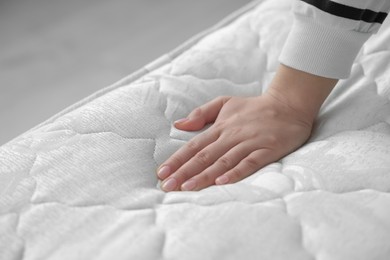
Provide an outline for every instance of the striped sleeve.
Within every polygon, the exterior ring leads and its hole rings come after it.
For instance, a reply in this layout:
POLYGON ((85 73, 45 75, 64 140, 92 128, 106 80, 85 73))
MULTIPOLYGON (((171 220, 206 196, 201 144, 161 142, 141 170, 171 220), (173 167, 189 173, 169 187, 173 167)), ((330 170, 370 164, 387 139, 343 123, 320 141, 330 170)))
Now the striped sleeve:
POLYGON ((284 47, 280 56, 280 63, 296 69, 320 76, 339 79, 348 77, 353 63, 360 49, 370 36, 378 31, 381 25, 385 20, 390 8, 390 0, 336 0, 332 1, 326 0, 294 0, 293 8, 294 18, 294 22, 284 47))

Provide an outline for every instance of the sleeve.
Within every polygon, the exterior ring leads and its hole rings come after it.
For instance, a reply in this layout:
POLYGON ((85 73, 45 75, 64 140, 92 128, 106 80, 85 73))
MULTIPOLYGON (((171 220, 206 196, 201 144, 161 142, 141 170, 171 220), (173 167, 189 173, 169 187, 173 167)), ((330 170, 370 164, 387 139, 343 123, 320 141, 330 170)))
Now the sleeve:
POLYGON ((339 79, 348 77, 353 63, 360 49, 372 34, 376 33, 385 19, 390 8, 390 0, 337 0, 333 1, 325 0, 294 0, 293 8, 294 20, 292 27, 281 54, 279 60, 284 65, 313 74, 325 77, 339 79))

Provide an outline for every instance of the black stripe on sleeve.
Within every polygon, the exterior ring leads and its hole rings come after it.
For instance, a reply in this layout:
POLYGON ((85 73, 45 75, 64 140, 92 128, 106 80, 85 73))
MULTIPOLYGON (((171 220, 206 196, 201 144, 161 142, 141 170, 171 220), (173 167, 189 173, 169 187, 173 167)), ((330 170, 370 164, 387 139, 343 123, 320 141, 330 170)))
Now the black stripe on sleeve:
POLYGON ((388 14, 384 12, 377 12, 367 9, 361 9, 345 5, 331 1, 321 0, 300 0, 314 6, 321 10, 336 16, 342 17, 354 20, 359 20, 370 23, 383 23, 388 14))

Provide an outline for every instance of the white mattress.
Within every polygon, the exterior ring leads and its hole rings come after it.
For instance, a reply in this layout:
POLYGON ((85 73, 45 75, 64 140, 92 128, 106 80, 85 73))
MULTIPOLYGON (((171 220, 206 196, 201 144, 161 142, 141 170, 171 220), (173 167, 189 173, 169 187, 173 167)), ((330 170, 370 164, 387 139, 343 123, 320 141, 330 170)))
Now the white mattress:
POLYGON ((314 134, 308 143, 297 151, 266 167, 239 183, 223 186, 214 186, 198 192, 180 192, 164 193, 158 188, 155 168, 195 134, 179 131, 172 127, 171 122, 185 116, 194 108, 220 95, 259 95, 271 79, 278 64, 277 59, 290 27, 292 19, 289 0, 254 1, 217 25, 132 75, 112 86, 78 103, 0 148, 0 259, 205 259, 355 259, 390 259, 390 28, 388 20, 379 34, 371 38, 357 58, 350 79, 340 82, 321 110, 314 134))

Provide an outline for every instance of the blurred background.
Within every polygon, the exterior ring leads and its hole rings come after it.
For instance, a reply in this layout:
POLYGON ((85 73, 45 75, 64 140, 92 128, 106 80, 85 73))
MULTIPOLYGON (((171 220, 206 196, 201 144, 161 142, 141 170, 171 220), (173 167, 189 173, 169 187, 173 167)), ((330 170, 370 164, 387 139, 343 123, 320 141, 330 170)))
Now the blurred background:
POLYGON ((213 25, 232 12, 251 1, 248 0, 73 0, 0 0, 0 146, 75 102, 131 73, 176 47, 195 34, 213 25))

